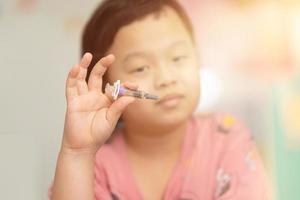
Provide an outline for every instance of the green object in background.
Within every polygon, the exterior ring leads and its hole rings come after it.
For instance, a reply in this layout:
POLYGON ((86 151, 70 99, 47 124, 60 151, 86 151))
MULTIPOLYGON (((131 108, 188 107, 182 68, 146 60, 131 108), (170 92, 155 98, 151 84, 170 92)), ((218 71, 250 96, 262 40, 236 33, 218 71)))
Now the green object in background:
POLYGON ((275 170, 277 182, 277 194, 278 200, 300 200, 300 127, 300 77, 293 81, 283 86, 278 87, 274 89, 273 98, 273 125, 274 129, 275 159, 275 170))

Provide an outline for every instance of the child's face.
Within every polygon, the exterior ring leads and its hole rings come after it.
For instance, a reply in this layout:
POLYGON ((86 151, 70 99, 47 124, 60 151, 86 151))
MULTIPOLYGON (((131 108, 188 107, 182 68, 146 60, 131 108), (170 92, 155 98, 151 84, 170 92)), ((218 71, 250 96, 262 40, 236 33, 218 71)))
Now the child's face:
POLYGON ((133 104, 129 105, 123 114, 123 120, 133 122, 142 125, 167 125, 176 124, 185 120, 195 109, 197 105, 200 91, 199 84, 199 68, 197 60, 195 47, 189 32, 184 26, 182 21, 174 10, 166 7, 164 11, 158 18, 154 15, 150 15, 142 20, 130 24, 122 28, 117 34, 113 44, 108 53, 113 53, 116 57, 116 62, 109 68, 107 76, 109 82, 111 83, 119 79, 123 82, 127 81, 136 83, 140 89, 159 96, 162 99, 157 101, 149 100, 137 100, 133 104))

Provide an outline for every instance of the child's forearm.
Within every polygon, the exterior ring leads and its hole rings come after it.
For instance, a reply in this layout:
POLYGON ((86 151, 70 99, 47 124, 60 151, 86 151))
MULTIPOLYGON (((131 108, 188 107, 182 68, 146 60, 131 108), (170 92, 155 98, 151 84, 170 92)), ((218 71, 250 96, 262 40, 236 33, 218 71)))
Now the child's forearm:
POLYGON ((94 162, 96 151, 75 152, 67 151, 64 149, 62 149, 59 155, 57 163, 54 181, 52 191, 52 196, 51 200, 75 200, 79 199, 92 200, 94 199, 94 162))

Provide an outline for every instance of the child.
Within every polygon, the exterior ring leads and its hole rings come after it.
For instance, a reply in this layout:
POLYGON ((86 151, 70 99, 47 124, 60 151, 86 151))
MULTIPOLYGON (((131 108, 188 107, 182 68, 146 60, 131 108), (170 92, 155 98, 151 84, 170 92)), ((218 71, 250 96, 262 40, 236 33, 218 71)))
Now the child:
POLYGON ((162 199, 171 200, 179 199, 202 200, 219 199, 258 200, 267 198, 266 182, 262 165, 249 132, 233 117, 222 114, 199 116, 193 114, 199 100, 199 65, 191 23, 180 5, 174 0, 107 0, 100 5, 86 26, 83 38, 83 52, 91 52, 85 53, 80 63, 71 69, 66 82, 67 111, 61 149, 58 158, 55 176, 50 196, 55 200, 97 199, 106 200, 114 199, 125 200, 158 200, 162 199), (133 97, 123 96, 114 101, 101 89, 107 82, 112 83, 120 79, 128 89, 140 89, 159 96, 159 100, 137 100, 133 97), (115 129, 119 120, 123 125, 115 129))

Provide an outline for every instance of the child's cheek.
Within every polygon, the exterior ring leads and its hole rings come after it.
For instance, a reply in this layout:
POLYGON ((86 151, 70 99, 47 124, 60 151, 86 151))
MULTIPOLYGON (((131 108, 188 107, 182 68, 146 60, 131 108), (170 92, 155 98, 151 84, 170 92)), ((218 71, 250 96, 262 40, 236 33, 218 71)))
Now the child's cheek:
POLYGON ((190 68, 190 69, 186 71, 185 78, 185 87, 188 88, 187 91, 188 92, 191 99, 191 101, 197 101, 199 100, 200 92, 200 73, 199 68, 190 68))
POLYGON ((149 100, 144 100, 138 99, 132 103, 130 105, 129 104, 125 110, 125 116, 132 118, 135 118, 136 120, 145 119, 151 113, 153 113, 153 101, 149 100))
POLYGON ((183 80, 187 86, 194 88, 195 86, 196 88, 200 81, 200 73, 199 68, 192 66, 187 66, 185 69, 181 70, 179 75, 181 80, 183 80))

